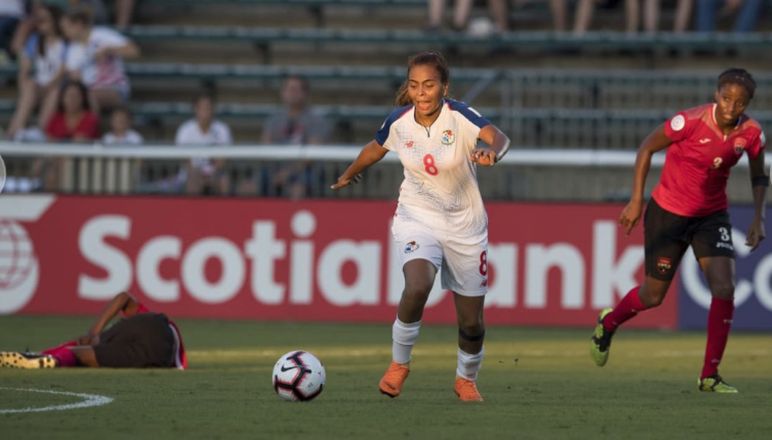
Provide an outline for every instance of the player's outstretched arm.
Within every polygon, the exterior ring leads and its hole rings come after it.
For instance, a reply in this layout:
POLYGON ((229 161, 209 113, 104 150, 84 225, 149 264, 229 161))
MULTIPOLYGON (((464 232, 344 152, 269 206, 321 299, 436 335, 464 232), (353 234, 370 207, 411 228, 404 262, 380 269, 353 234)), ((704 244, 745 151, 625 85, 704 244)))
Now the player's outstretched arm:
POLYGON ((86 345, 94 344, 98 342, 98 336, 107 325, 119 312, 123 312, 127 317, 137 313, 139 303, 127 292, 121 292, 114 297, 105 307, 96 321, 88 331, 88 333, 78 339, 79 344, 86 345))
POLYGON ((504 133, 493 124, 489 124, 482 128, 478 136, 488 147, 479 147, 474 149, 471 154, 471 160, 476 163, 483 166, 492 166, 503 158, 509 148, 510 140, 504 133))
POLYGON ((666 136, 663 123, 650 133, 643 141, 638 150, 635 161, 633 187, 631 191, 631 198, 629 202, 623 210, 619 218, 619 223, 624 229, 626 234, 629 234, 639 221, 643 210, 645 184, 650 168, 653 154, 668 147, 673 142, 666 136))
POLYGON ((381 160, 388 151, 377 142, 373 140, 366 144, 362 149, 357 157, 337 180, 337 183, 331 185, 331 189, 336 190, 347 186, 353 183, 357 183, 361 178, 361 173, 371 165, 381 160))
POLYGON ((750 159, 750 172, 755 212, 753 220, 747 233, 746 244, 751 250, 755 250, 766 235, 764 222, 765 220, 766 198, 767 187, 770 185, 770 177, 766 169, 764 154, 764 149, 755 159, 750 159))

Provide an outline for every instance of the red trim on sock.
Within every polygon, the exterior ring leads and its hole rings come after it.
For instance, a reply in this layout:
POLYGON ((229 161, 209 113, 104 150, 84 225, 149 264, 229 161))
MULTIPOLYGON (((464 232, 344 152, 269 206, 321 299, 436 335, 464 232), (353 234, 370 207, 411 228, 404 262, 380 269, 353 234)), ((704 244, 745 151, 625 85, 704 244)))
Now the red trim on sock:
POLYGON ((614 308, 611 313, 605 316, 603 323, 604 328, 608 331, 615 331, 621 324, 637 315, 637 313, 647 308, 640 299, 639 294, 640 286, 636 286, 628 292, 625 296, 614 308))
POLYGON ((711 303, 708 315, 707 328, 707 339, 705 355, 701 378, 712 376, 718 373, 718 367, 720 363, 727 344, 733 316, 734 308, 733 300, 729 300, 713 297, 711 303))
POLYGON ((40 352, 43 354, 53 355, 54 353, 63 348, 74 346, 78 345, 77 341, 73 340, 72 341, 68 341, 61 344, 55 347, 49 348, 42 351, 40 352))

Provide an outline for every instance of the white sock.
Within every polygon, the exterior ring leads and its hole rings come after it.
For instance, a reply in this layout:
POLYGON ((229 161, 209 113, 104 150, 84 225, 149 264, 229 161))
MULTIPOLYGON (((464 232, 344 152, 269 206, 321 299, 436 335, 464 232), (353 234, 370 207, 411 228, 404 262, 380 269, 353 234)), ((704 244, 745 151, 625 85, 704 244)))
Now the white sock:
POLYGON ((411 353, 419 334, 421 321, 410 323, 405 323, 396 318, 392 327, 392 337, 393 341, 392 348, 392 357, 395 362, 402 364, 406 364, 410 362, 411 357, 411 353))
POLYGON ((484 355, 484 350, 482 349, 478 354, 470 354, 458 348, 457 376, 470 380, 475 381, 479 372, 484 355))

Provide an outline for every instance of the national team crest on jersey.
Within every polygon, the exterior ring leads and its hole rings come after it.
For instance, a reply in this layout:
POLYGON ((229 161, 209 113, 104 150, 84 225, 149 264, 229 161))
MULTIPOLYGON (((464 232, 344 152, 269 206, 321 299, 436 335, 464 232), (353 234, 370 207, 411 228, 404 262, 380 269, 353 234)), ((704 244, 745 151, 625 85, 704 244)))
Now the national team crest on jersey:
POLYGON ((404 250, 405 255, 413 252, 419 248, 419 245, 415 242, 417 241, 411 241, 407 243, 406 244, 404 250))
POLYGON ((450 145, 454 143, 455 141, 455 135, 453 131, 449 129, 442 131, 441 143, 445 145, 450 145))
POLYGON ((664 274, 668 272, 672 269, 672 260, 669 258, 663 257, 659 257, 657 261, 657 270, 662 274, 664 274))
POLYGON ((734 150, 735 154, 740 155, 742 154, 745 148, 747 143, 746 139, 742 138, 736 138, 734 142, 734 150))

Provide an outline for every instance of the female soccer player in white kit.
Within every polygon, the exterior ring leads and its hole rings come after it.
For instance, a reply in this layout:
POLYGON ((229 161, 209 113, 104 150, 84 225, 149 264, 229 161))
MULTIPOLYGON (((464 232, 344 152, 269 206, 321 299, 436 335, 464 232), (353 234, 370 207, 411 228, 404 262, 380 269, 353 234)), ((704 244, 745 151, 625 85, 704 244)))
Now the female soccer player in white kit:
POLYGON ((475 383, 483 356, 483 342, 485 331, 483 316, 484 297, 487 291, 487 219, 476 178, 476 165, 491 166, 503 157, 510 143, 509 138, 471 107, 446 97, 449 85, 449 70, 443 56, 436 52, 422 52, 409 59, 406 80, 397 97, 398 108, 389 115, 373 140, 364 147, 356 159, 331 187, 337 190, 359 180, 361 172, 381 159, 389 150, 397 152, 404 167, 404 177, 392 228, 393 236, 401 245, 405 285, 392 331, 392 361, 379 384, 380 391, 391 397, 397 397, 408 374, 412 349, 418 337, 423 310, 438 270, 442 269, 442 288, 453 292, 459 330, 455 392, 461 401, 483 401, 475 383), (478 138, 488 146, 477 147, 478 138))

